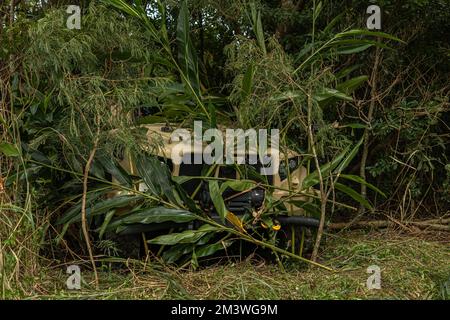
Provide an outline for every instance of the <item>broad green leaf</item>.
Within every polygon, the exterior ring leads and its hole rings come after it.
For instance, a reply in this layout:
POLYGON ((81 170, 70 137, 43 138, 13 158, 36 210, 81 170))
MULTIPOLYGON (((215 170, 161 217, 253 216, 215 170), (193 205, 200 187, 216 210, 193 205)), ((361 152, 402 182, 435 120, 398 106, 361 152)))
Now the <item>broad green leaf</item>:
POLYGON ((148 188, 149 192, 156 197, 165 197, 172 203, 182 206, 182 202, 176 189, 171 183, 171 174, 166 164, 162 162, 153 156, 141 155, 137 154, 135 157, 136 168, 139 174, 143 179, 148 188))
POLYGON ((20 153, 17 147, 13 144, 7 143, 8 142, 3 142, 1 143, 0 144, 0 152, 2 152, 5 156, 12 157, 16 157, 20 155, 20 153))
POLYGON ((208 224, 202 226, 197 230, 187 230, 183 232, 179 233, 174 233, 160 236, 153 239, 146 241, 151 244, 168 245, 174 245, 180 243, 194 243, 210 232, 215 232, 219 230, 215 227, 208 224))
POLYGON ((152 156, 138 155, 134 155, 135 163, 138 173, 142 178, 147 187, 151 194, 155 196, 159 196, 162 194, 161 190, 161 186, 157 183, 155 179, 156 175, 161 174, 162 168, 159 160, 152 156))
POLYGON ((98 160, 106 171, 107 172, 113 176, 120 184, 129 187, 133 186, 132 185, 132 181, 130 177, 126 171, 116 162, 109 156, 105 155, 98 156, 98 160))
POLYGON ((216 243, 203 246, 195 250, 197 258, 199 258, 209 256, 217 252, 218 251, 223 250, 228 247, 232 244, 232 241, 221 241, 216 243))
POLYGON ((194 248, 195 244, 191 244, 190 243, 186 244, 180 244, 176 245, 165 251, 162 255, 162 257, 165 262, 165 263, 170 264, 175 262, 178 260, 184 255, 192 252, 194 248))
POLYGON ((202 215, 203 211, 187 193, 185 189, 182 186, 177 183, 175 183, 175 187, 181 199, 181 200, 187 209, 194 213, 202 215))
POLYGON ((312 50, 318 46, 319 46, 323 43, 320 41, 318 41, 314 43, 310 42, 311 43, 306 43, 296 56, 295 61, 296 62, 307 59, 306 57, 308 53, 310 55, 312 54, 312 50))
POLYGON ((138 223, 145 224, 156 223, 169 222, 184 223, 192 221, 198 217, 196 215, 188 211, 180 209, 176 209, 163 207, 158 207, 141 209, 136 211, 129 215, 118 220, 114 221, 114 226, 121 224, 133 224, 138 223))
POLYGON ((105 231, 106 231, 107 228, 115 213, 115 210, 112 210, 107 213, 103 222, 100 228, 99 233, 99 238, 102 239, 105 231))
MULTIPOLYGON (((56 221, 56 225, 58 225, 66 223, 81 212, 81 198, 76 204, 64 213, 62 217, 61 217, 56 221)), ((102 190, 98 191, 94 190, 88 193, 86 197, 86 202, 87 210, 90 205, 100 197, 111 191, 110 189, 106 190, 102 190)))
MULTIPOLYGON (((180 101, 173 101, 170 103, 165 103, 164 106, 164 114, 167 114, 171 112, 174 114, 184 113, 191 114, 195 114, 193 110, 188 106, 184 103, 186 103, 189 101, 184 98, 178 97, 179 99, 183 99, 180 101)), ((177 97, 173 97, 176 98, 177 98, 177 97)))
POLYGON ((295 206, 303 209, 312 216, 315 217, 320 217, 321 215, 320 207, 316 204, 310 201, 294 200, 289 200, 288 203, 295 205, 295 206))
POLYGON ((192 253, 195 247, 204 245, 208 243, 215 235, 213 232, 207 234, 201 238, 194 244, 189 243, 187 244, 178 244, 165 251, 164 252, 162 256, 164 261, 167 263, 173 263, 180 259, 182 256, 187 254, 192 253))
POLYGON ((222 196, 222 192, 220 190, 218 183, 218 181, 214 180, 210 180, 209 183, 209 189, 211 198, 216 209, 223 223, 224 221, 225 223, 225 218, 228 211, 226 207, 222 196))
MULTIPOLYGON (((87 205, 86 210, 86 216, 88 217, 101 214, 113 209, 120 208, 127 206, 134 207, 138 201, 143 199, 143 197, 139 195, 121 195, 101 201, 92 206, 87 205)), ((66 223, 70 224, 81 220, 81 202, 78 205, 64 215, 61 219, 57 221, 57 224, 61 224, 66 223)))

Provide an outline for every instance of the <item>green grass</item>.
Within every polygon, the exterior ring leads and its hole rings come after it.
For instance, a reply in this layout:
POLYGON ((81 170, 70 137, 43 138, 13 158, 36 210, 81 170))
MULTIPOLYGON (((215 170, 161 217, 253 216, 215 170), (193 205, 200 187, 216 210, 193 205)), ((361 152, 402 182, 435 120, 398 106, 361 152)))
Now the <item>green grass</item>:
POLYGON ((328 235, 324 243, 321 262, 334 268, 336 272, 330 272, 316 268, 290 263, 285 263, 285 272, 280 271, 278 266, 256 258, 237 263, 225 262, 197 270, 177 270, 159 267, 155 264, 145 264, 130 261, 127 266, 119 269, 105 267, 100 274, 100 290, 94 290, 92 273, 85 269, 82 273, 83 277, 82 290, 72 291, 65 288, 66 275, 64 266, 53 267, 42 269, 38 278, 24 280, 22 287, 10 292, 7 298, 50 299, 195 299, 449 299, 448 288, 450 284, 450 264, 449 237, 444 232, 439 239, 426 239, 410 236, 400 236, 387 231, 366 233, 354 231, 337 235, 328 235), (367 267, 374 264, 381 268, 381 290, 370 290, 366 289, 367 267))

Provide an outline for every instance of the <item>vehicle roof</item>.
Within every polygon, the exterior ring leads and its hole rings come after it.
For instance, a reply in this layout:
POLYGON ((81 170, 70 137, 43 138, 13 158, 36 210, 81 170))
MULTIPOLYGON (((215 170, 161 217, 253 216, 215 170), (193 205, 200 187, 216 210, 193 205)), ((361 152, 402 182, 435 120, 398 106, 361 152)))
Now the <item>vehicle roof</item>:
MULTIPOLYGON (((159 143, 161 147, 150 151, 160 156, 166 158, 170 158, 172 153, 173 148, 179 144, 179 141, 171 141, 171 135, 175 129, 179 128, 177 125, 160 123, 153 124, 147 124, 139 126, 147 129, 147 137, 149 141, 157 139, 160 139, 159 143)), ((285 152, 279 152, 279 156, 280 160, 285 159, 286 154, 288 158, 299 156, 301 155, 296 152, 287 148, 285 152)), ((257 154, 258 150, 254 148, 249 149, 246 146, 244 154, 257 154)), ((193 153, 192 148, 187 147, 186 153, 193 153)), ((219 130, 225 133, 226 128, 219 126, 219 130)), ((191 134, 193 130, 189 128, 181 128, 188 130, 191 134)), ((207 142, 203 142, 203 148, 209 144, 207 142)), ((272 148, 268 148, 268 154, 272 154, 271 153, 272 148)), ((235 155, 243 155, 240 153, 236 153, 235 151, 235 155)))

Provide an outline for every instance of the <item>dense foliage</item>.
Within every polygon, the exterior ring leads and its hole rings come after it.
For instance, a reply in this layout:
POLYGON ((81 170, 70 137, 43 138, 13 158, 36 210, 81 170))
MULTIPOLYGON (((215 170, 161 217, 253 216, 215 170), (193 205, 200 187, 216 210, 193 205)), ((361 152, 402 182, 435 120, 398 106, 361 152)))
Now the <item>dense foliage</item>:
MULTIPOLYGON (((205 216, 160 162, 145 156, 149 144, 137 125, 168 121, 188 126, 195 120, 202 120, 211 127, 219 125, 244 128, 280 128, 283 145, 306 155, 304 164, 309 170, 305 190, 314 185, 322 192, 303 208, 323 223, 342 219, 393 219, 401 222, 448 217, 450 201, 450 166, 448 156, 449 131, 450 5, 446 0, 377 1, 382 10, 382 32, 368 32, 365 27, 367 1, 242 0, 142 1, 107 0, 101 1, 79 1, 82 11, 81 30, 66 28, 66 7, 78 1, 0 1, 0 125, 0 250, 0 265, 13 266, 20 263, 8 252, 19 243, 30 242, 35 250, 74 245, 73 240, 84 246, 81 223, 86 217, 98 250, 111 255, 115 244, 101 239, 109 231, 121 231, 137 223, 202 221, 200 229, 174 232, 152 239, 148 243, 171 247, 161 255, 168 262, 182 261, 197 266, 197 259, 226 248, 238 238, 271 249, 276 255, 304 258, 288 246, 281 248, 270 230, 261 236, 247 233, 254 217, 239 218, 223 210, 222 192, 227 186, 241 192, 255 187, 246 180, 219 185, 214 179, 208 181, 214 204, 224 222, 226 217, 233 227, 214 222, 205 216), (118 163, 128 153, 136 161, 138 172, 127 173, 118 163), (108 193, 118 188, 135 194, 105 199, 108 193), (117 216, 115 210, 131 204, 134 209, 125 216, 117 216), (150 188, 145 192, 136 192, 133 186, 142 181, 150 188), (116 186, 109 183, 111 176, 119 182, 116 186)), ((269 199, 262 220, 271 227, 274 211, 281 209, 269 199)), ((312 255, 315 260, 320 239, 319 235, 312 255)), ((34 264, 35 256, 19 259, 34 264)), ((150 147, 159 148, 159 142, 155 139, 150 147)))

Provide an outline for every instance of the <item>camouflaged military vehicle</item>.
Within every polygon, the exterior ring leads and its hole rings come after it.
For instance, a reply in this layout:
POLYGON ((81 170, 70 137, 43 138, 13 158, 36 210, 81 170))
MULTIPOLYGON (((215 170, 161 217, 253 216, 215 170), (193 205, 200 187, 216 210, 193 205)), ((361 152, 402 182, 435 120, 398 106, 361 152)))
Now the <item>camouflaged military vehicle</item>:
MULTIPOLYGON (((235 165, 219 165, 215 166, 214 172, 209 172, 209 176, 218 178, 239 180, 243 179, 255 181, 256 187, 246 192, 238 192, 229 188, 224 191, 222 195, 227 209, 235 215, 253 214, 254 216, 265 209, 266 197, 270 195, 271 201, 279 203, 276 212, 276 228, 282 228, 290 225, 303 227, 314 228, 318 227, 318 220, 307 215, 301 204, 309 203, 311 199, 308 193, 317 197, 317 190, 310 188, 302 192, 302 183, 307 174, 306 168, 301 165, 302 156, 291 150, 279 153, 279 165, 276 174, 262 176, 258 173, 262 163, 235 165)), ((142 127, 147 129, 147 136, 153 148, 147 151, 156 156, 169 167, 173 177, 193 177, 186 179, 179 179, 184 190, 206 211, 210 212, 211 216, 218 218, 208 188, 208 184, 202 179, 211 168, 211 165, 194 163, 195 152, 190 148, 180 150, 184 161, 179 164, 172 159, 174 149, 179 145, 179 141, 174 141, 172 134, 176 127, 165 124, 142 125, 142 127)), ((137 172, 134 166, 126 156, 121 163, 122 167, 131 173, 137 172)), ((248 147, 242 156, 248 157, 257 151, 248 147)), ((139 185, 139 191, 145 191, 146 187, 143 183, 139 185)), ((155 230, 155 226, 146 226, 150 230, 155 230)), ((146 230, 138 229, 142 232, 146 230)))

